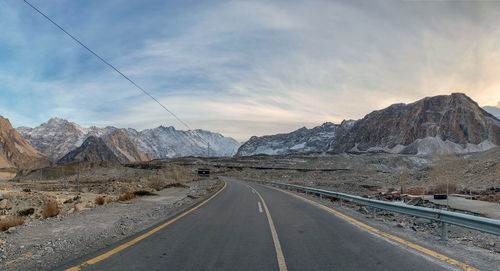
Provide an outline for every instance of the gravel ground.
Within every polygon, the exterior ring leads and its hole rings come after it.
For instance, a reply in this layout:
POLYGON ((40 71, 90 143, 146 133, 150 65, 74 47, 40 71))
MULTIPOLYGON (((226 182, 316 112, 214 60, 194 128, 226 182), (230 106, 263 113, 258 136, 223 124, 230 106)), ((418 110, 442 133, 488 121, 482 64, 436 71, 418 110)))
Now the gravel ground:
POLYGON ((158 196, 147 196, 124 203, 115 202, 88 210, 38 221, 18 227, 12 228, 5 232, 0 233, 0 270, 47 270, 85 255, 106 247, 156 224, 186 207, 194 203, 192 199, 188 197, 189 189, 183 188, 169 188, 158 192, 158 196))
MULTIPOLYGON (((329 200, 321 200, 317 197, 313 197, 309 194, 308 198, 321 203, 368 225, 383 231, 425 247, 482 270, 500 270, 500 236, 480 232, 456 226, 449 225, 448 241, 441 241, 441 229, 438 223, 425 219, 379 210, 375 219, 372 218, 368 208, 355 205, 346 204, 340 208, 338 202, 333 202, 329 200)), ((304 196, 301 192, 296 194, 304 196)))

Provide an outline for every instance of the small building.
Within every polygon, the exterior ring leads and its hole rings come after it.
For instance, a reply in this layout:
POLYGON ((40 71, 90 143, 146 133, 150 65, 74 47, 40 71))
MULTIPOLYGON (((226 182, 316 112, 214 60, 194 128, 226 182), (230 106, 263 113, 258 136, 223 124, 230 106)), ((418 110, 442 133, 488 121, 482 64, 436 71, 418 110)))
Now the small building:
POLYGON ((198 179, 205 178, 209 178, 210 176, 210 169, 204 168, 198 168, 197 173, 198 179))

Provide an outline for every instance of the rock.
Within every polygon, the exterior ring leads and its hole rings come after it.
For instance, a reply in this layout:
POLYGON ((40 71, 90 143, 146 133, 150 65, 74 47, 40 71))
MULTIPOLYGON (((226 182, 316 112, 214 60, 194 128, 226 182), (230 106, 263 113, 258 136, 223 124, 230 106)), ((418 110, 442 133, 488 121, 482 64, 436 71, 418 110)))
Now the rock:
POLYGON ((7 231, 7 233, 12 234, 16 233, 17 231, 16 227, 10 227, 7 231))
POLYGON ((429 220, 424 218, 416 218, 414 221, 414 225, 417 225, 422 226, 429 223, 429 220))
POLYGON ((395 226, 402 228, 404 228, 406 225, 406 223, 402 222, 400 223, 399 223, 395 226))
POLYGON ((489 246, 494 247, 495 247, 496 243, 494 242, 489 242, 489 246))
POLYGON ((9 202, 7 199, 4 199, 0 201, 0 209, 4 209, 8 208, 9 202))
POLYGON ((369 214, 370 213, 368 209, 365 207, 363 206, 359 208, 358 211, 365 214, 369 214))

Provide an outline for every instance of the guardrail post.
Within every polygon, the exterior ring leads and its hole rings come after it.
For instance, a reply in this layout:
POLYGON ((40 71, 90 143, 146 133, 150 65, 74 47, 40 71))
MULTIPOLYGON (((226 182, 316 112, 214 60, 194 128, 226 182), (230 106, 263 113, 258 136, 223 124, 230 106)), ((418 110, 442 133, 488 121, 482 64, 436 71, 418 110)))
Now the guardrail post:
POLYGON ((441 240, 445 240, 444 241, 448 239, 448 224, 444 222, 441 222, 441 240))
POLYGON ((319 194, 319 197, 321 201, 322 199, 322 194, 319 194))
POLYGON ((372 218, 375 219, 376 217, 376 208, 374 207, 372 207, 372 218))
POLYGON ((343 205, 343 200, 341 199, 339 199, 339 206, 342 207, 343 205))

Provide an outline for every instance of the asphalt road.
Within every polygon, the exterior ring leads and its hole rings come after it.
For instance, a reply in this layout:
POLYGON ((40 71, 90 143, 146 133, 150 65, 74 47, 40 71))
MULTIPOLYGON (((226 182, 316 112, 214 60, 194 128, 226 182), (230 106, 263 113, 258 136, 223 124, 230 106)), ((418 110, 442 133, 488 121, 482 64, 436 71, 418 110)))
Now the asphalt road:
POLYGON ((204 205, 145 239, 95 264, 83 267, 82 270, 265 270, 323 270, 442 270, 446 267, 442 262, 426 257, 401 245, 387 241, 342 219, 323 209, 297 198, 274 189, 244 182, 227 179, 227 188, 204 205), (285 260, 279 265, 278 255, 282 252, 285 260), (269 223, 266 206, 273 223, 269 223), (260 200, 259 193, 264 201, 260 200))

